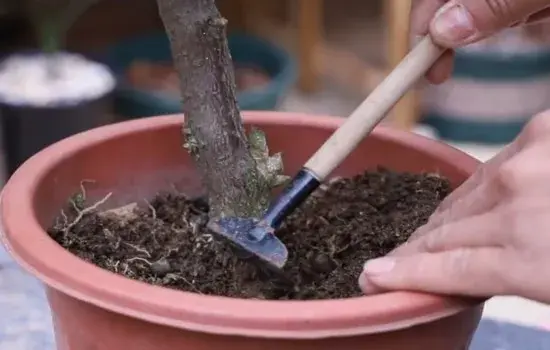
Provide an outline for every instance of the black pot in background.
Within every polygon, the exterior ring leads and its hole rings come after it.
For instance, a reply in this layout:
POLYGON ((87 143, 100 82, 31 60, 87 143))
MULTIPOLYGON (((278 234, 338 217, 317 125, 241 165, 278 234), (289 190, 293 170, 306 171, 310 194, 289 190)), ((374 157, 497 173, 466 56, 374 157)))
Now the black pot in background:
MULTIPOLYGON (((15 104, 0 100, 0 115, 2 150, 4 154, 5 174, 7 179, 29 158, 44 148, 69 136, 100 126, 120 121, 122 120, 116 117, 113 111, 115 86, 110 90, 102 95, 92 99, 87 99, 80 102, 63 102, 59 105, 45 106, 39 106, 20 104, 15 104)), ((31 49, 12 53, 2 58, 7 59, 11 54, 26 55, 40 55, 44 53, 35 49, 31 49)), ((87 59, 104 65, 110 70, 103 60, 92 54, 79 53, 87 59)))
POLYGON ((41 107, 18 105, 12 105, 0 102, 0 117, 2 125, 3 150, 6 168, 6 174, 9 178, 20 165, 33 155, 44 148, 71 135, 114 122, 116 121, 112 112, 113 91, 96 99, 86 101, 73 105, 54 107, 41 107))
POLYGON ((24 49, 32 47, 34 44, 34 33, 33 24, 23 10, 24 4, 9 1, 4 3, 5 8, 0 5, 0 55, 3 56, 7 55, 16 50, 24 49))

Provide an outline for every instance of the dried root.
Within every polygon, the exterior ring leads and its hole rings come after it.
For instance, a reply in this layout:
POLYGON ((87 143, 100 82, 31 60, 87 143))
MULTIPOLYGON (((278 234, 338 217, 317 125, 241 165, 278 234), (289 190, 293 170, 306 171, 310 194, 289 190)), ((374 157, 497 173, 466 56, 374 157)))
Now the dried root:
MULTIPOLYGON (((71 205, 72 203, 73 209, 78 213, 74 220, 67 224, 63 230, 65 236, 67 236, 68 232, 80 222, 85 215, 90 213, 96 210, 108 200, 112 196, 112 192, 110 192, 101 199, 90 206, 82 209, 74 200, 71 200, 71 205)), ((62 210, 61 215, 66 219, 67 217, 62 210)))

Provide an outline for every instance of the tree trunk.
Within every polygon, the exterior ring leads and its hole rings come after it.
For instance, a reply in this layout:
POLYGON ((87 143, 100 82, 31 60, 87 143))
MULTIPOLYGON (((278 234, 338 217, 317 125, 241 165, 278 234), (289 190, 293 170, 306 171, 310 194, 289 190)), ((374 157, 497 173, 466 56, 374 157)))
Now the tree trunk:
POLYGON ((260 216, 267 207, 271 188, 282 180, 277 174, 283 170, 280 154, 269 158, 265 138, 260 131, 253 131, 247 139, 236 100, 236 88, 233 68, 226 37, 226 20, 222 18, 215 4, 215 0, 157 0, 160 14, 170 41, 175 66, 179 74, 185 123, 183 127, 184 145, 193 157, 198 167, 208 194, 211 210, 211 217, 230 216, 260 216))

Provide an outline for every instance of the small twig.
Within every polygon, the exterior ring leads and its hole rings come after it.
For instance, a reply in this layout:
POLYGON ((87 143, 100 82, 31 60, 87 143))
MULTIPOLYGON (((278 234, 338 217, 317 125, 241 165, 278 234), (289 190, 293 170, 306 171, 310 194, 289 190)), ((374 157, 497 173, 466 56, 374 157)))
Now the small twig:
POLYGON ((114 249, 118 249, 119 248, 122 241, 122 240, 119 236, 118 239, 114 246, 114 249))
POLYGON ((329 254, 330 256, 334 256, 334 255, 338 249, 335 243, 336 236, 331 236, 328 241, 329 254))
POLYGON ((153 220, 156 220, 157 218, 157 214, 155 209, 150 202, 146 199, 143 200, 147 203, 147 204, 149 208, 151 211, 153 220))
POLYGON ((323 222, 324 224, 328 226, 329 224, 330 226, 330 222, 324 217, 322 216, 319 216, 319 220, 323 222))
POLYGON ((103 231, 104 234, 109 240, 116 239, 116 242, 114 246, 114 249, 118 249, 122 240, 120 237, 115 237, 115 236, 108 228, 104 228, 103 231))
POLYGON ((339 249, 334 252, 335 256, 337 254, 340 254, 349 249, 352 245, 351 244, 347 244, 345 245, 339 249))
POLYGON ((180 276, 173 273, 168 273, 166 276, 166 278, 176 280, 180 280, 184 282, 190 286, 196 293, 201 294, 202 294, 195 286, 195 285, 183 277, 180 276))
POLYGON ((78 205, 75 200, 71 199, 70 202, 72 206, 75 211, 75 212, 79 214, 81 211, 81 210, 78 206, 78 205))
POLYGON ((153 263, 146 259, 139 257, 134 257, 127 260, 128 264, 129 263, 136 261, 139 261, 144 263, 148 265, 149 266, 151 266, 153 263))
MULTIPOLYGON (((110 192, 104 197, 89 207, 85 208, 81 210, 78 210, 78 214, 76 218, 69 224, 65 227, 64 232, 65 236, 69 231, 71 229, 80 222, 85 215, 95 210, 101 205, 105 203, 111 196, 113 192, 110 192)), ((73 200, 73 205, 76 205, 73 200)))
POLYGON ((155 229, 153 229, 150 234, 152 239, 156 245, 159 245, 159 243, 156 236, 157 230, 155 229))
POLYGON ((87 193, 84 184, 87 183, 95 183, 95 180, 87 179, 85 179, 80 182, 80 187, 82 196, 82 200, 85 201, 86 201, 87 197, 87 193))
POLYGON ((64 222, 63 223, 64 228, 68 223, 68 218, 66 214, 62 208, 61 211, 61 215, 63 219, 64 222))
POLYGON ((142 253, 146 255, 147 255, 150 259, 151 255, 148 251, 143 248, 141 248, 138 246, 125 242, 124 243, 124 244, 136 250, 137 251, 142 253))
POLYGON ((174 191, 175 192, 180 196, 181 196, 186 200, 191 200, 191 197, 187 194, 178 188, 176 184, 175 183, 171 183, 170 185, 174 191))
POLYGON ((112 232, 107 228, 103 228, 103 233, 107 236, 112 237, 110 238, 114 238, 114 236, 112 232))
POLYGON ((170 248, 167 253, 163 255, 163 258, 167 258, 173 253, 177 253, 179 252, 179 248, 170 248))

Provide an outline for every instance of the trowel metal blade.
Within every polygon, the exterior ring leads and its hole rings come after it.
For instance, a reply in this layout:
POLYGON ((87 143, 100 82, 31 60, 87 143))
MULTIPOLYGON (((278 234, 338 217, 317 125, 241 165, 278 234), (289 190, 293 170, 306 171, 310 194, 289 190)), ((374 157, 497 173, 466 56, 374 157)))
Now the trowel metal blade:
POLYGON ((265 262, 279 269, 285 265, 288 257, 288 252, 286 246, 272 233, 273 229, 262 224, 259 220, 250 218, 226 217, 208 223, 208 228, 223 237, 227 239, 244 250, 256 256, 265 262), (254 239, 256 236, 250 233, 257 230, 262 230, 266 233, 261 240, 254 239))

